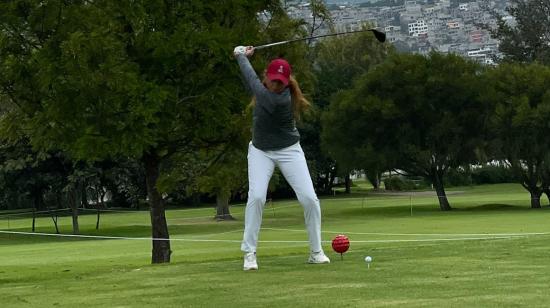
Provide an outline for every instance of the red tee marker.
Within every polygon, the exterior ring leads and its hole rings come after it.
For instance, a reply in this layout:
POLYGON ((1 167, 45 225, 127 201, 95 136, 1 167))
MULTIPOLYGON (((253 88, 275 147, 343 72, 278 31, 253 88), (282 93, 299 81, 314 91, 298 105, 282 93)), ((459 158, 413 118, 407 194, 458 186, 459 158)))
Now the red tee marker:
POLYGON ((343 261, 343 253, 345 253, 349 248, 350 244, 349 239, 347 236, 343 235, 337 235, 332 241, 332 247, 334 251, 341 254, 341 258, 343 261))

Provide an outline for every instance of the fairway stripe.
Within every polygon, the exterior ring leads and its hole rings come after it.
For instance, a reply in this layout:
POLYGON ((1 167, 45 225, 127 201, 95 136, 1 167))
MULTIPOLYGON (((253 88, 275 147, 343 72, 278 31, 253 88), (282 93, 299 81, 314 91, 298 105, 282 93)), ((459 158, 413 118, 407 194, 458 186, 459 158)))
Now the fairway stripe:
MULTIPOLYGON (((326 231, 326 230, 321 233, 340 234, 344 234, 367 235, 375 235, 398 236, 518 236, 541 235, 549 235, 550 232, 543 232, 521 233, 388 233, 360 232, 330 231, 326 231)), ((276 228, 266 228, 262 227, 262 229, 277 231, 300 232, 305 232, 305 230, 292 229, 276 228)))
POLYGON ((198 235, 194 236, 200 238, 214 236, 218 235, 222 235, 232 233, 240 232, 244 232, 244 229, 235 229, 237 230, 233 230, 217 233, 213 233, 198 235))
MULTIPOLYGON (((168 239, 162 238, 136 237, 103 236, 87 235, 60 234, 46 233, 18 232, 20 231, 6 231, 0 230, 0 234, 30 235, 39 236, 64 237, 77 238, 107 239, 126 240, 145 240, 149 241, 153 240, 162 241, 173 241, 196 242, 216 242, 237 243, 241 243, 241 240, 230 240, 208 239, 197 239, 175 238, 168 239)), ((513 236, 497 236, 475 237, 453 238, 425 239, 407 239, 385 240, 352 240, 351 243, 386 243, 409 242, 429 242, 452 241, 486 240, 499 239, 507 239, 528 237, 528 235, 517 235, 513 236)), ((309 241, 289 240, 264 240, 258 242, 262 243, 309 243, 309 241)), ((331 241, 321 241, 324 243, 331 243, 331 241)))

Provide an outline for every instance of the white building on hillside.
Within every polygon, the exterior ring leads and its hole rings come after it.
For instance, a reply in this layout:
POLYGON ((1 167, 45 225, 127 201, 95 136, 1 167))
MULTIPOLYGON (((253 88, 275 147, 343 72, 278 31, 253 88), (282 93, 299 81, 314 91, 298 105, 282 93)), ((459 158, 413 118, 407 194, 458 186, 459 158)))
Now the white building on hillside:
POLYGON ((417 37, 423 35, 427 35, 428 33, 428 26, 425 22, 424 20, 420 19, 416 21, 416 22, 408 24, 408 32, 410 36, 417 37))

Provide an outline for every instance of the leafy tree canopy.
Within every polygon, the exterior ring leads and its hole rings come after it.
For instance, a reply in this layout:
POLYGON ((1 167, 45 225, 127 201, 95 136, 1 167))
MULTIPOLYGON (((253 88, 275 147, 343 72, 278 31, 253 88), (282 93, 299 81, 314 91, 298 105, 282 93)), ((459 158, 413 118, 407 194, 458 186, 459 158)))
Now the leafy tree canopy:
POLYGON ((507 10, 514 19, 513 21, 504 18, 499 14, 495 14, 497 18, 497 27, 491 30, 492 35, 500 40, 499 50, 505 54, 505 60, 510 60, 518 62, 530 62, 537 61, 546 65, 550 64, 550 0, 539 0, 535 1, 527 0, 510 0, 510 5, 507 10))
POLYGON ((446 55, 433 53, 428 56, 401 54, 392 55, 388 60, 366 74, 356 82, 355 87, 340 94, 338 99, 334 100, 323 118, 323 126, 329 128, 323 130, 323 139, 337 159, 360 164, 366 154, 376 152, 386 165, 406 171, 411 174, 425 176, 432 180, 438 192, 441 208, 449 209, 441 181, 442 177, 450 168, 476 160, 476 151, 482 143, 485 118, 488 108, 479 101, 479 85, 478 76, 481 70, 479 66, 456 55, 446 55))

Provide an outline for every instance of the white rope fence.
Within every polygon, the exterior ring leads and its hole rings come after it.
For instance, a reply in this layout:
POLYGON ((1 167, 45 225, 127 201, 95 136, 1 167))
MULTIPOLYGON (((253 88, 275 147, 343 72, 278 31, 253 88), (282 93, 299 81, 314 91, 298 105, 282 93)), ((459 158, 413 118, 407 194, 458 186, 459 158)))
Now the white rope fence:
MULTIPOLYGON (((326 230, 321 233, 339 234, 370 235, 393 236, 509 236, 513 237, 518 236, 544 235, 550 235, 550 232, 544 232, 510 233, 387 233, 365 232, 350 232, 328 231, 326 230)), ((277 231, 300 232, 305 232, 305 230, 292 229, 276 228, 262 227, 262 229, 269 230, 277 231)))
MULTIPOLYGON (((194 242, 211 242, 234 243, 240 243, 241 240, 206 239, 174 238, 167 239, 165 238, 138 237, 107 236, 99 235, 83 235, 65 234, 43 233, 38 233, 0 230, 0 234, 24 235, 35 236, 61 237, 70 238, 100 239, 113 240, 135 240, 158 241, 171 241, 194 242)), ((425 239, 405 239, 383 240, 350 240, 351 243, 386 243, 409 242, 429 242, 452 241, 486 240, 505 239, 522 238, 539 235, 548 235, 549 233, 518 233, 514 234, 496 234, 484 236, 470 237, 435 238, 425 239)), ((308 241, 292 240, 260 240, 259 243, 309 243, 308 241)), ((354 234, 351 232, 329 232, 331 233, 354 234)), ((323 241, 323 243, 331 243, 331 241, 323 241)), ((423 234, 426 235, 434 235, 432 234, 423 234)), ((453 234, 446 234, 449 236, 453 234)))
MULTIPOLYGON (((379 236, 428 237, 430 238, 403 239, 350 240, 351 243, 388 243, 411 242, 436 242, 455 241, 488 240, 524 238, 531 236, 541 236, 550 235, 550 232, 503 233, 395 233, 361 232, 329 231, 325 230, 321 233, 330 234, 365 235, 379 236)), ((83 235, 33 232, 11 231, 9 227, 9 217, 42 214, 51 214, 66 211, 71 211, 70 207, 63 209, 53 209, 45 211, 29 211, 25 212, 0 214, 0 218, 8 218, 8 230, 0 230, 0 234, 28 236, 43 236, 48 237, 71 238, 115 240, 167 241, 182 242, 201 242, 240 243, 242 240, 218 239, 207 239, 203 237, 219 236, 227 233, 242 232, 242 229, 233 230, 219 233, 211 234, 197 235, 198 238, 170 238, 132 237, 101 235, 83 235)), ((78 208, 79 211, 84 211, 122 213, 141 213, 145 214, 149 212, 145 210, 124 210, 102 209, 78 208)), ((308 241, 302 240, 260 240, 259 243, 309 243, 308 241)), ((170 221, 189 220, 205 218, 211 218, 214 216, 210 215, 208 216, 182 217, 166 218, 170 221)), ((261 227, 265 230, 306 233, 306 230, 261 227)), ((277 206, 277 209, 299 206, 295 201, 285 205, 286 201, 281 203, 285 204, 277 206)), ((215 208, 198 208, 194 209, 176 210, 179 212, 215 210, 215 208)), ((365 201, 364 197, 362 198, 332 198, 326 200, 360 200, 365 201)), ((413 197, 405 195, 406 196, 392 196, 392 198, 402 199, 413 197)), ((367 201, 387 200, 387 198, 381 199, 374 198, 367 201)), ((371 206, 368 208, 388 207, 386 206, 371 206)), ((232 214, 242 214, 243 210, 232 214)), ((323 241, 323 243, 331 243, 331 241, 323 241)), ((266 209, 270 207, 266 202, 266 209)), ((235 207, 242 207, 240 204, 235 207)), ((271 207, 275 208, 272 203, 271 207)))

